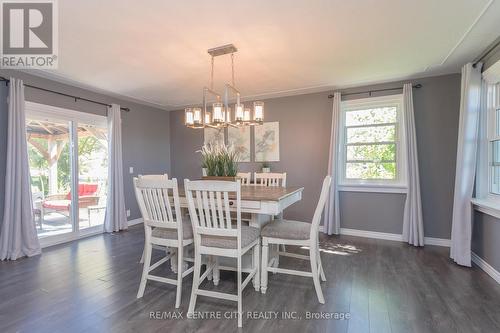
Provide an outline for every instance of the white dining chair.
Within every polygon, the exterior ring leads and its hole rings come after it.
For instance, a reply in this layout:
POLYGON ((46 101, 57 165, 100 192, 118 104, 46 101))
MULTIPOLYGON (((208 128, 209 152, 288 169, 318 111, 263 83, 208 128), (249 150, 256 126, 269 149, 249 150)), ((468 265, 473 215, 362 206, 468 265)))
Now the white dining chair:
POLYGON ((282 187, 286 187, 286 172, 284 173, 254 173, 254 184, 257 186, 267 186, 282 187))
POLYGON ((143 271, 139 288, 136 298, 142 298, 145 290, 147 280, 152 280, 165 283, 172 284, 177 286, 175 307, 179 308, 181 302, 182 286, 182 279, 193 271, 193 267, 184 270, 184 248, 193 242, 193 232, 191 224, 189 220, 183 221, 181 213, 177 182, 176 178, 169 180, 166 176, 158 177, 139 176, 134 178, 135 193, 143 219, 145 234, 145 247, 143 271), (177 257, 177 280, 151 274, 152 271, 170 259, 172 254, 167 255, 156 263, 151 264, 152 249, 154 245, 175 249, 175 253, 177 257))
POLYGON ((143 178, 144 179, 149 179, 153 180, 158 179, 160 180, 164 179, 168 179, 168 174, 166 173, 164 174, 150 174, 146 175, 140 174, 138 176, 143 178))
MULTIPOLYGON (((254 181, 256 186, 277 187, 286 187, 286 172, 284 173, 254 173, 254 181)), ((282 251, 286 253, 286 249, 284 244, 275 246, 278 248, 281 247, 282 251)), ((283 213, 281 213, 277 216, 278 220, 283 218, 283 213)), ((279 262, 274 262, 276 266, 279 262)), ((272 217, 273 221, 275 218, 273 215, 272 217)))
POLYGON ((259 229, 241 225, 241 185, 239 181, 234 182, 224 181, 190 181, 185 179, 185 191, 194 232, 195 250, 193 283, 188 313, 193 315, 198 295, 234 301, 238 303, 238 327, 242 327, 242 291, 252 279, 256 292, 260 286, 260 273, 259 269, 260 247, 259 229), (236 258, 237 264, 236 271, 237 277, 237 295, 199 289, 200 285, 210 272, 214 271, 214 282, 217 278, 215 275, 218 270, 235 270, 233 267, 217 267, 217 261, 210 261, 204 273, 200 276, 202 255, 227 257, 236 258), (248 269, 242 269, 242 256, 252 249, 252 267, 248 269), (236 227, 231 222, 231 210, 236 211, 236 227), (242 282, 242 272, 250 273, 242 282), (233 199, 229 199, 232 194, 233 199))
POLYGON ((237 177, 239 177, 241 181, 241 185, 250 185, 251 181, 251 172, 238 172, 237 175, 237 177))
MULTIPOLYGON (((167 173, 163 174, 155 174, 145 175, 139 174, 138 176, 143 178, 141 179, 148 179, 153 180, 157 179, 160 180, 164 179, 168 179, 168 174, 167 173)), ((169 249, 158 245, 153 245, 153 248, 158 250, 162 250, 163 248, 166 252, 168 256, 169 253, 169 249)), ((139 263, 144 263, 145 248, 144 247, 139 263)))
POLYGON ((331 176, 326 176, 324 180, 319 200, 313 216, 312 223, 294 221, 278 220, 272 221, 261 230, 262 240, 261 290, 262 293, 266 294, 268 279, 268 272, 289 274, 307 277, 312 277, 319 302, 324 305, 324 298, 320 284, 320 280, 327 281, 323 269, 319 249, 318 230, 321 217, 327 198, 331 182, 331 176), (268 247, 272 244, 282 244, 309 247, 309 256, 285 252, 278 252, 277 255, 287 256, 299 259, 310 260, 311 272, 279 268, 269 263, 269 254, 268 247))

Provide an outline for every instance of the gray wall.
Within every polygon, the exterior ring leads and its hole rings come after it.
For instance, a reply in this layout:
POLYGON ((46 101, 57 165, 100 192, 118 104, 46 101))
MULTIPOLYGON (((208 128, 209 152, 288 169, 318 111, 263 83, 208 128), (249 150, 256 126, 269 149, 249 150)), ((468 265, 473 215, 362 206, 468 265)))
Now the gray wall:
MULTIPOLYGON (((0 76, 7 77, 11 76, 23 79, 25 83, 107 103, 116 103, 130 108, 132 112, 122 112, 123 151, 124 182, 126 207, 132 211, 129 219, 140 218, 140 213, 135 198, 132 182, 132 177, 137 174, 158 173, 170 173, 170 145, 169 124, 170 118, 167 111, 162 110, 126 101, 30 75, 17 71, 0 70, 0 76), (129 167, 134 167, 134 175, 129 174, 129 167)), ((106 115, 105 107, 91 103, 80 101, 76 103, 70 98, 29 88, 25 89, 26 100, 95 114, 106 115)), ((6 153, 6 133, 7 127, 6 120, 7 106, 5 97, 7 90, 3 84, 0 90, 0 217, 3 217, 5 165, 6 153)))
MULTIPOLYGON (((423 84, 422 88, 414 90, 414 100, 425 230, 426 237, 450 238, 452 209, 460 94, 460 74, 426 78, 412 81, 423 84)), ((280 121, 280 162, 271 163, 272 171, 286 171, 289 185, 305 186, 303 200, 287 209, 284 217, 307 221, 311 219, 319 194, 322 179, 326 175, 331 121, 331 101, 327 97, 330 92, 266 99, 266 121, 280 121)), ((342 227, 390 233, 402 233, 402 226, 404 195, 396 194, 346 192, 341 194, 340 201, 342 227)), ((171 112, 171 129, 172 175, 180 179, 187 178, 195 179, 201 176, 200 157, 195 151, 199 149, 203 143, 203 131, 184 128, 183 122, 183 111, 171 112)), ((402 81, 384 84, 344 90, 350 93, 370 89, 389 88, 402 86, 402 81)), ((260 163, 241 163, 240 171, 257 171, 260 167, 260 163)), ((366 93, 348 97, 349 99, 366 97, 366 93)))
POLYGON ((500 236, 500 220, 492 216, 475 211, 474 214, 473 233, 472 242, 472 251, 479 256, 498 271, 500 271, 500 244, 499 240, 500 236))
POLYGON ((406 197, 404 194, 390 193, 347 192, 341 192, 339 205, 341 214, 341 227, 360 230, 376 231, 377 232, 402 234, 403 211, 406 197))

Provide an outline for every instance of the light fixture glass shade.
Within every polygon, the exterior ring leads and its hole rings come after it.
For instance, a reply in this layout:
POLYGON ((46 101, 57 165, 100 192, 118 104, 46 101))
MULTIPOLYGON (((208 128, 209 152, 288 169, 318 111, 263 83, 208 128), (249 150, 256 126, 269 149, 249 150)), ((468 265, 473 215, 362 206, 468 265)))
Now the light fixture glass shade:
POLYGON ((215 102, 217 103, 213 103, 213 123, 222 123, 225 121, 224 119, 223 104, 219 102, 215 102))
POLYGON ((235 122, 239 123, 243 122, 244 118, 244 104, 243 104, 239 103, 241 104, 235 104, 235 122))
POLYGON ((254 122, 261 123, 263 122, 264 118, 264 102, 260 101, 255 101, 254 104, 254 119, 253 117, 254 122))
POLYGON ((200 108, 194 108, 192 109, 193 117, 193 123, 196 125, 201 125, 202 123, 202 109, 200 108))
POLYGON ((185 124, 186 126, 190 126, 194 125, 194 114, 192 110, 192 108, 185 108, 185 124))
POLYGON ((204 120, 204 124, 206 125, 210 125, 212 123, 212 119, 211 114, 210 112, 206 112, 205 115, 204 120))
POLYGON ((243 121, 246 122, 250 122, 252 119, 252 114, 251 116, 252 110, 249 108, 244 108, 243 121))

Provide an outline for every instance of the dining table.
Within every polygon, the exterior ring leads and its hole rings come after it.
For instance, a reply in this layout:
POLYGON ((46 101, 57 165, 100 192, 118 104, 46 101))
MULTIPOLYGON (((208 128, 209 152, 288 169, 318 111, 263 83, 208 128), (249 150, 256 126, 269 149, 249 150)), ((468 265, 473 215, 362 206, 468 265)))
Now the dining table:
MULTIPOLYGON (((303 187, 268 187, 256 185, 241 185, 241 212, 250 215, 249 225, 260 229, 271 220, 272 217, 281 215, 286 208, 302 199, 303 187)), ((185 194, 184 187, 179 187, 179 198, 181 209, 188 209, 188 203, 185 194)), ((232 210, 236 211, 236 198, 234 193, 229 193, 229 205, 234 207, 232 210)))
MULTIPOLYGON (((261 229, 274 218, 277 216, 281 216, 285 209, 302 199, 303 187, 289 186, 291 187, 269 187, 249 184, 251 185, 242 185, 240 194, 241 198, 241 206, 242 220, 248 221, 249 226, 261 229)), ((188 212, 188 204, 183 187, 179 187, 179 201, 183 215, 187 216, 188 212)), ((243 258, 242 263, 242 267, 244 272, 251 269, 252 259, 251 253, 247 253, 243 258)), ((221 258, 221 267, 236 267, 236 261, 229 258, 221 258)), ((236 199, 235 194, 229 193, 229 204, 232 208, 229 210, 236 211, 236 199)), ((277 266, 279 258, 276 253, 277 249, 270 249, 270 260, 277 266)), ((171 261, 171 268, 175 272, 177 259, 174 254, 171 261)), ((259 265, 261 264, 259 259, 259 265)))

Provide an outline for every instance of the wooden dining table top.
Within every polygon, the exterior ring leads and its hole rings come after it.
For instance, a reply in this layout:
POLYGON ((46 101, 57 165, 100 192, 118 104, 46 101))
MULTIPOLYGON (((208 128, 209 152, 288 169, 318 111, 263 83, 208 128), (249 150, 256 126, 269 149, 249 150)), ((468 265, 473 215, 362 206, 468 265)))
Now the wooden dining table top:
MULTIPOLYGON (((301 191, 305 188, 301 187, 270 187, 250 185, 241 185, 241 200, 252 201, 278 201, 288 196, 301 191)), ((179 197, 185 197, 185 192, 183 187, 179 187, 179 197)), ((229 198, 233 200, 236 199, 235 193, 230 193, 229 198)))

